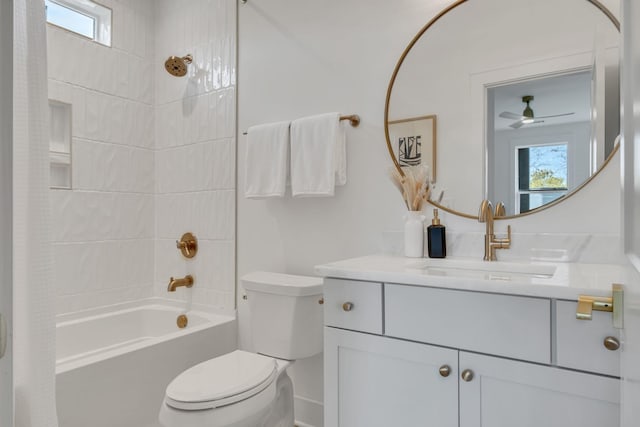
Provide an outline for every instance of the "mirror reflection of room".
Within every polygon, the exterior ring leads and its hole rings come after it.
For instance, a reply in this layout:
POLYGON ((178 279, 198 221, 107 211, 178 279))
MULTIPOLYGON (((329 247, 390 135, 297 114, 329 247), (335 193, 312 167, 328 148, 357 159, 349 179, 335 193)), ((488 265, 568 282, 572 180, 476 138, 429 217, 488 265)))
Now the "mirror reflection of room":
POLYGON ((435 114, 438 118, 437 151, 434 167, 438 171, 437 190, 445 193, 439 207, 464 216, 476 216, 481 199, 505 203, 507 216, 522 214, 565 198, 588 182, 605 164, 615 150, 615 141, 620 129, 619 100, 619 24, 595 3, 587 0, 541 0, 534 2, 523 0, 484 0, 480 2, 461 2, 421 30, 400 59, 396 68, 397 73, 390 83, 387 107, 387 129, 393 138, 393 124, 411 118, 435 114), (533 121, 523 120, 525 110, 533 112, 533 121), (526 21, 522 19, 522 10, 527 10, 526 21))
POLYGON ((594 78, 595 74, 593 69, 579 71, 499 85, 487 89, 487 129, 486 134, 488 195, 490 200, 503 201, 508 215, 525 213, 565 196, 586 181, 597 169, 598 159, 606 159, 613 152, 615 136, 619 131, 619 123, 616 119, 605 124, 605 139, 598 138, 598 126, 602 126, 594 115, 594 102, 598 95, 594 78))

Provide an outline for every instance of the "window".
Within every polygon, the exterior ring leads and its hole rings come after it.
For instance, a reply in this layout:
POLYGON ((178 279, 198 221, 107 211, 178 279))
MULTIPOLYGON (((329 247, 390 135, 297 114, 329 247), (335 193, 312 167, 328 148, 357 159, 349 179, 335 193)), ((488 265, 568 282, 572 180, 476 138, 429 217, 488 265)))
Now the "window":
POLYGON ((540 145, 517 148, 517 178, 518 182, 516 198, 517 212, 522 213, 539 207, 565 195, 568 191, 567 178, 567 143, 549 145, 540 145))
POLYGON ((66 29, 107 46, 111 46, 111 10, 89 0, 45 0, 47 22, 66 29))

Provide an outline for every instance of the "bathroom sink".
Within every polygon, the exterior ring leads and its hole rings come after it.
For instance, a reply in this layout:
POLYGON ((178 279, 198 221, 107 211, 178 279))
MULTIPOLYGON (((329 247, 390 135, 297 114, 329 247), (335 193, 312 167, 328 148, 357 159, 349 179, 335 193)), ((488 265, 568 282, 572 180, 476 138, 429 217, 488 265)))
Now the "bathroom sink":
POLYGON ((539 264, 508 262, 493 262, 470 260, 442 259, 429 259, 408 265, 407 267, 421 270, 428 274, 448 276, 475 277, 494 280, 509 280, 513 277, 552 278, 556 270, 555 266, 547 264, 539 264))

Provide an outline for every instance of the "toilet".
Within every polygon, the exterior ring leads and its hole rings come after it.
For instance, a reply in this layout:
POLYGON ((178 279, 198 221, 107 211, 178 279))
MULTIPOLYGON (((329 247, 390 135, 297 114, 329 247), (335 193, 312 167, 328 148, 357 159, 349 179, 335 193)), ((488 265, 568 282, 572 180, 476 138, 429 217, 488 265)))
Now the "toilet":
POLYGON ((252 272, 241 278, 248 300, 250 309, 252 340, 255 353, 239 350, 205 361, 182 372, 167 386, 159 417, 162 427, 290 427, 294 426, 293 401, 293 386, 286 370, 295 360, 310 357, 323 352, 323 312, 321 303, 322 285, 321 278, 266 272, 252 272))

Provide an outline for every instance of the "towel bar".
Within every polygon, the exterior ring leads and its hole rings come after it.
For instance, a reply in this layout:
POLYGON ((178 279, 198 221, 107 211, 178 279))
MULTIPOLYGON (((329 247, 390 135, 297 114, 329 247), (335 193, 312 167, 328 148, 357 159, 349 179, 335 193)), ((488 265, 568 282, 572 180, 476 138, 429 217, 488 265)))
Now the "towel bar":
MULTIPOLYGON (((347 120, 349 121, 351 126, 353 127, 357 127, 360 123, 360 118, 357 114, 353 114, 351 115, 344 115, 339 117, 340 122, 341 121, 347 120)), ((247 131, 243 132, 243 135, 247 135, 247 131)))

